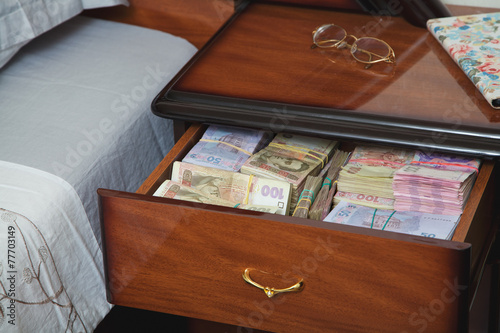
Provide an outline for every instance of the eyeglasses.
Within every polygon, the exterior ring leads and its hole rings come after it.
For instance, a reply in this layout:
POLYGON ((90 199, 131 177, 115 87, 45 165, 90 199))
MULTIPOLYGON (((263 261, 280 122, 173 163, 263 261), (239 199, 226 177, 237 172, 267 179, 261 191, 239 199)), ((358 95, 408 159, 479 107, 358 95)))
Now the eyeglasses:
POLYGON ((311 48, 319 47, 320 48, 328 48, 335 47, 340 49, 348 47, 352 56, 359 62, 366 64, 365 68, 369 68, 372 64, 380 62, 393 63, 395 62, 395 54, 392 48, 385 41, 372 37, 364 37, 358 38, 352 35, 348 35, 345 29, 335 24, 326 24, 317 28, 312 32, 313 44, 311 48), (354 40, 352 44, 347 43, 347 38, 351 38, 354 40))

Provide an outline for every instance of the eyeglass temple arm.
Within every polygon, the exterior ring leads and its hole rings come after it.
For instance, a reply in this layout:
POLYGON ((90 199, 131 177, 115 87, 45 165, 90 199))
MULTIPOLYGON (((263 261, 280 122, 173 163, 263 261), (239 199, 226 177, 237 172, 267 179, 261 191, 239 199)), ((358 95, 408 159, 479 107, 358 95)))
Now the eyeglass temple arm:
POLYGON ((313 42, 312 46, 311 44, 311 49, 318 47, 320 47, 321 44, 326 44, 333 43, 330 47, 334 47, 338 45, 338 44, 342 42, 341 40, 333 39, 329 40, 324 40, 316 42, 313 42))

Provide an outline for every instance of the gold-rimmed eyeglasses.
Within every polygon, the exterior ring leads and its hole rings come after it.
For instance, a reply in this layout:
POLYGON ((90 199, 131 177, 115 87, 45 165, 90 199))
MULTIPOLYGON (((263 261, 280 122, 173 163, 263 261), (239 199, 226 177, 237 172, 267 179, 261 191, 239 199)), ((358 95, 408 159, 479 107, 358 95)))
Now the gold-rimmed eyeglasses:
POLYGON ((312 34, 313 43, 311 47, 328 48, 334 47, 339 48, 349 48, 352 56, 359 62, 366 64, 365 68, 369 68, 373 64, 380 62, 395 63, 395 54, 392 48, 385 41, 372 37, 364 37, 358 38, 352 35, 348 35, 345 29, 335 24, 325 24, 315 29, 312 34), (348 38, 353 40, 352 45, 347 42, 348 38))

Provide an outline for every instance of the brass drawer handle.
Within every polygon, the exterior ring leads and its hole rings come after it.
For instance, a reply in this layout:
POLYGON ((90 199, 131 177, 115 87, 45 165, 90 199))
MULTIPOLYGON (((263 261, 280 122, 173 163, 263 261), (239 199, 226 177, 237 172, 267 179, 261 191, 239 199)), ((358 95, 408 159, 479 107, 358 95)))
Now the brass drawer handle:
MULTIPOLYGON (((255 270, 250 268, 246 268, 242 275, 243 279, 248 283, 264 291, 266 295, 270 298, 280 293, 294 292, 298 292, 302 290, 304 285, 303 279, 301 277, 300 279, 297 283, 290 287, 282 289, 277 289, 270 287, 266 287, 252 280, 250 276, 250 271, 255 270)), ((271 273, 269 273, 261 271, 262 273, 269 274, 271 273)))

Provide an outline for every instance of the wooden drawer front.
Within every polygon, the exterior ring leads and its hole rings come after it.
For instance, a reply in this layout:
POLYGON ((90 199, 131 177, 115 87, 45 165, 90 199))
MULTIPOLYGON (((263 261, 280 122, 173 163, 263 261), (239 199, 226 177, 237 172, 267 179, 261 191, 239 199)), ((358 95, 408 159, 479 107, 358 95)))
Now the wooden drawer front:
POLYGON ((317 222, 312 225, 303 224, 302 219, 239 211, 220 207, 107 190, 100 190, 107 272, 107 285, 110 303, 147 309, 279 332, 329 332, 346 331, 363 332, 372 331, 399 332, 429 325, 435 332, 455 332, 466 325, 468 294, 469 244, 432 240, 423 241, 418 237, 401 240, 398 235, 381 232, 370 235, 357 232, 356 228, 317 222), (275 287, 282 288, 294 284, 295 276, 303 277, 305 285, 302 291, 269 298, 260 290, 243 281, 242 272, 249 267, 278 275, 275 287))
MULTIPOLYGON (((469 304, 473 300, 484 266, 485 260, 491 246, 493 234, 492 229, 494 198, 496 198, 496 191, 494 178, 495 172, 495 163, 490 160, 485 160, 482 165, 480 171, 452 240, 458 242, 465 242, 472 245, 471 254, 471 269, 469 273, 471 280, 470 286, 472 291, 469 295, 469 304)), ((174 161, 181 160, 198 140, 201 138, 207 126, 196 124, 190 127, 161 163, 157 167, 137 191, 137 193, 152 195, 162 182, 171 177, 171 167, 174 161)))

